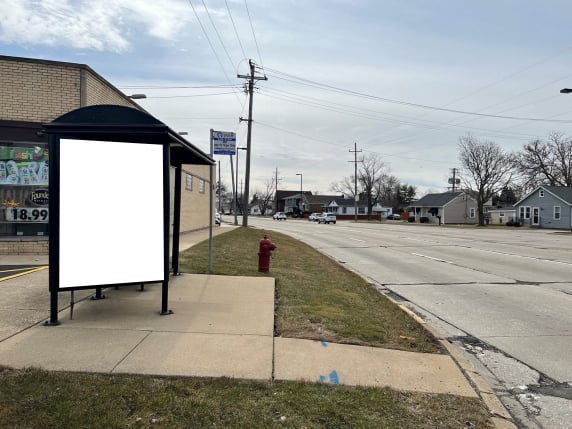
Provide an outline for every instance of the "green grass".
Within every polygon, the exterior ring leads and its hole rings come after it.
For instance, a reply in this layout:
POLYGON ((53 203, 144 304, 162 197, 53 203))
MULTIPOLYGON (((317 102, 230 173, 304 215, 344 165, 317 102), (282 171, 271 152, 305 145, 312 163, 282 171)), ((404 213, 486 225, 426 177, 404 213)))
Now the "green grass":
POLYGON ((224 379, 177 379, 127 375, 80 374, 31 370, 15 371, 5 370, 0 375, 0 426, 8 428, 108 428, 308 428, 492 428, 487 414, 478 400, 444 395, 406 393, 388 389, 336 386, 321 384, 287 382, 269 383, 224 379))
MULTIPOLYGON (((391 389, 294 382, 262 382, 221 378, 164 378, 136 375, 89 374, 45 371, 36 369, 14 370, 0 367, 0 427, 25 429, 46 428, 170 428, 387 428, 424 429, 493 428, 489 414, 480 399, 448 395, 402 392, 391 389)), ((276 314, 276 335, 300 338, 316 338, 332 341, 428 352, 439 351, 437 343, 416 323, 361 278, 345 270, 333 261, 294 239, 275 233, 267 233, 279 247, 271 263, 271 274, 277 281, 276 314), (401 339, 400 334, 415 340, 401 339)), ((264 233, 259 230, 241 228, 215 237, 213 268, 216 274, 259 276, 257 264, 258 241, 264 233)), ((201 273, 207 270, 208 243, 202 243, 182 253, 182 271, 201 273)))
MULTIPOLYGON (((361 277, 349 271, 328 257, 299 241, 279 233, 248 228, 238 228, 232 231, 216 236, 213 243, 213 274, 247 276, 270 275, 276 279, 276 312, 275 332, 277 336, 296 338, 316 339, 339 343, 365 345, 411 351, 435 353, 441 351, 438 343, 416 322, 361 277), (265 233, 278 247, 271 262, 269 275, 258 273, 258 243, 265 233)), ((203 242, 182 253, 180 267, 183 272, 208 273, 208 242, 203 242)))

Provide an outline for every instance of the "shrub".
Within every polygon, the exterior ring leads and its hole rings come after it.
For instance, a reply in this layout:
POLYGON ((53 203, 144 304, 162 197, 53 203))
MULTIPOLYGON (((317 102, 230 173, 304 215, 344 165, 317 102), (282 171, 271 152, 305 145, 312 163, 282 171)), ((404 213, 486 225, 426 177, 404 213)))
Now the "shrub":
POLYGON ((420 223, 429 223, 429 218, 427 217, 421 217, 420 219, 420 223))

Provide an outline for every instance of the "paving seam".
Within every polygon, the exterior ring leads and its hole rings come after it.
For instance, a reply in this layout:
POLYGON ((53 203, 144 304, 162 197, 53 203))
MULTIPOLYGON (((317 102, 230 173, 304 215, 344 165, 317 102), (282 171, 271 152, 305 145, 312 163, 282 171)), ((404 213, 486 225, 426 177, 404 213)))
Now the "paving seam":
POLYGON ((110 371, 110 373, 114 373, 118 366, 122 364, 139 346, 152 334, 152 331, 149 331, 142 339, 123 356, 113 367, 110 371))

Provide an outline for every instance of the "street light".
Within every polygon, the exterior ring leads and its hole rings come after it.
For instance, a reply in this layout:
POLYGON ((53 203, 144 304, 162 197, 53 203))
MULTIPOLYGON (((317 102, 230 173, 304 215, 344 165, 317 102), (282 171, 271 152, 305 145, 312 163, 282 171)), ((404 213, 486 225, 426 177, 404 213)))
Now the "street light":
POLYGON ((303 217, 303 185, 302 187, 303 174, 301 173, 296 173, 297 176, 300 176, 300 216, 303 217))
POLYGON ((239 150, 247 150, 247 147, 237 147, 236 154, 236 176, 235 185, 233 206, 234 216, 234 226, 238 226, 237 212, 238 192, 238 166, 239 150))
POLYGON ((564 88, 560 90, 560 93, 567 94, 567 93, 571 93, 572 91, 572 89, 570 88, 564 88))

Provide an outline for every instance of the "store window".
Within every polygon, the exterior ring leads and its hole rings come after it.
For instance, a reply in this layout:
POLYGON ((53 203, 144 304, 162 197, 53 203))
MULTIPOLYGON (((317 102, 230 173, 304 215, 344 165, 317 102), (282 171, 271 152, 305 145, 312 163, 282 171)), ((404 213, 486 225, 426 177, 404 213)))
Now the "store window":
POLYGON ((48 148, 46 144, 15 142, 0 142, 0 235, 9 236, 28 236, 47 235, 49 215, 48 208, 48 189, 49 169, 48 148))

